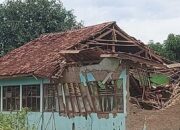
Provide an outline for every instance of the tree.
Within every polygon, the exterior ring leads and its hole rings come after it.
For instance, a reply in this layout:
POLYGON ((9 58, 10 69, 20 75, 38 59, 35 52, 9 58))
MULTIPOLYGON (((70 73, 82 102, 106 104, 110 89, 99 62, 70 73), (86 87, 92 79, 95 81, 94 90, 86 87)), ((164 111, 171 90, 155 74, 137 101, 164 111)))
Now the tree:
POLYGON ((180 62, 180 35, 169 34, 167 40, 164 41, 164 43, 166 50, 166 57, 172 60, 174 60, 180 62))
POLYGON ((159 42, 154 43, 153 39, 152 41, 151 39, 148 44, 149 47, 151 48, 157 53, 162 56, 165 56, 165 49, 164 45, 159 42))
POLYGON ((158 53, 158 54, 171 60, 180 62, 180 35, 169 34, 167 38, 162 44, 158 42, 156 43, 153 42, 155 41, 150 40, 149 44, 147 45, 151 48, 158 53))
POLYGON ((0 5, 0 53, 6 53, 11 50, 18 47, 31 40, 38 37, 39 36, 44 33, 58 32, 63 31, 74 28, 78 28, 82 26, 81 22, 77 22, 72 10, 66 10, 63 6, 61 2, 56 0, 10 0, 0 5))

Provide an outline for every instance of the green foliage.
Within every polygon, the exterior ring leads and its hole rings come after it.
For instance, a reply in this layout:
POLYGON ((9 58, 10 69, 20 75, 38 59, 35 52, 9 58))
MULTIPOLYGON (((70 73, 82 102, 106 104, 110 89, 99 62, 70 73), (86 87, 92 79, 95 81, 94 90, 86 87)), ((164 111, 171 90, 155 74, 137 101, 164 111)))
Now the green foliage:
POLYGON ((163 56, 165 56, 165 49, 164 45, 158 42, 157 43, 153 43, 155 42, 151 40, 151 42, 150 40, 148 46, 151 48, 160 55, 163 56))
POLYGON ((169 34, 167 40, 164 41, 164 43, 166 50, 166 57, 172 60, 175 60, 180 62, 180 35, 169 34))
POLYGON ((74 28, 78 28, 82 26, 82 24, 76 21, 76 18, 73 13, 72 10, 67 10, 63 7, 62 3, 58 0, 9 0, 3 4, 0 5, 0 36, 1 54, 9 51, 24 44, 25 43, 39 36, 44 33, 58 32, 63 31, 74 28))
POLYGON ((19 111, 15 113, 5 114, 4 113, 0 113, 0 130, 28 130, 26 129, 31 130, 35 130, 35 127, 33 126, 28 126, 27 123, 27 109, 23 109, 22 111, 19 111))
POLYGON ((148 45, 151 48, 155 51, 162 56, 167 58, 171 60, 180 62, 180 35, 169 34, 167 40, 165 40, 163 44, 159 43, 160 42, 156 43, 155 43, 151 40, 148 45))
POLYGON ((158 85, 164 85, 169 84, 170 79, 168 79, 170 78, 165 75, 161 74, 152 74, 150 80, 152 84, 152 85, 156 86, 156 85, 160 86, 158 85))

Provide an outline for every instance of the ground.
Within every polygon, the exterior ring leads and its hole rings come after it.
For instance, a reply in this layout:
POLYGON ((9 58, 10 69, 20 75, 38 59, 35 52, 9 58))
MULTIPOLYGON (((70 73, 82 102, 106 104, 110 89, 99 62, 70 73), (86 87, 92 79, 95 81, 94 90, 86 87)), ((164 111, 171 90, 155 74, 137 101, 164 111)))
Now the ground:
POLYGON ((129 111, 127 119, 127 130, 143 130, 144 124, 146 124, 146 130, 180 130, 180 98, 178 98, 172 105, 167 108, 163 110, 143 110, 136 107, 131 104, 129 106, 129 111))

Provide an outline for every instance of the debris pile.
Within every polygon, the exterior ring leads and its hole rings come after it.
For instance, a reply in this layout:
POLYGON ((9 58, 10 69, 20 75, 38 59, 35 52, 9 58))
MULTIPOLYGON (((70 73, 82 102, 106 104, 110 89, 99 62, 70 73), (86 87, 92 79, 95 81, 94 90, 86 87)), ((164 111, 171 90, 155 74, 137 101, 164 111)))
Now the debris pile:
POLYGON ((174 73, 169 73, 168 75, 169 79, 169 83, 168 84, 158 85, 154 86, 153 83, 149 82, 150 85, 148 86, 142 86, 140 82, 137 78, 136 79, 132 73, 130 76, 130 95, 131 97, 130 102, 137 105, 139 108, 151 110, 152 109, 162 109, 172 105, 175 100, 179 97, 180 97, 180 70, 179 70, 174 73))

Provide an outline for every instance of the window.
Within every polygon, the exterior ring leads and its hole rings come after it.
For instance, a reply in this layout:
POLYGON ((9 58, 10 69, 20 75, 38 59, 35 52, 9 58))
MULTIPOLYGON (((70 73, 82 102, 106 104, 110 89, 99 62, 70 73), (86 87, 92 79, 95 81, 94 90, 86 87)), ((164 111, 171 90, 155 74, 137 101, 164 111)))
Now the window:
POLYGON ((44 94, 43 99, 44 105, 43 103, 44 109, 44 111, 58 111, 58 107, 57 92, 55 86, 56 85, 50 84, 47 84, 43 85, 44 92, 43 90, 44 94))
POLYGON ((3 111, 8 111, 19 110, 20 108, 20 87, 18 86, 4 86, 3 89, 3 111))
POLYGON ((40 111, 40 85, 26 85, 22 86, 22 107, 26 107, 30 108, 31 111, 40 111))

